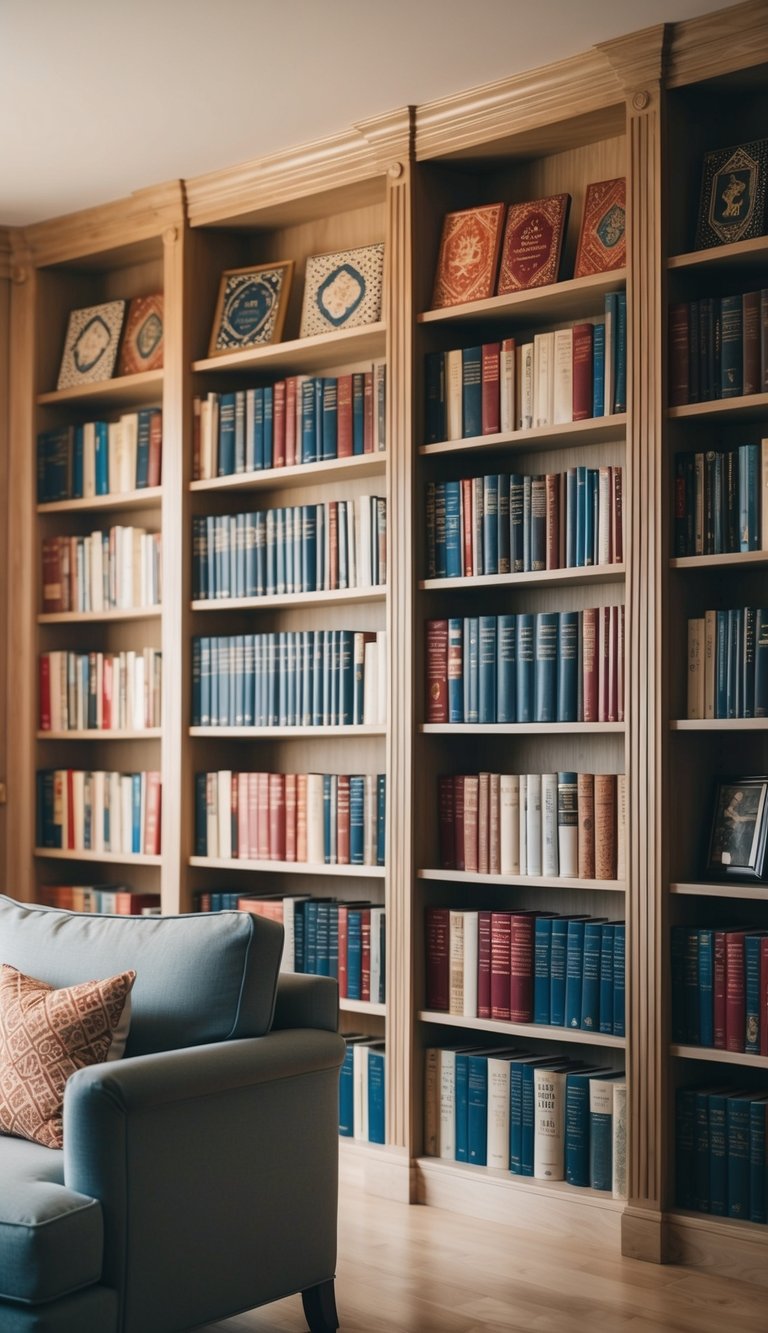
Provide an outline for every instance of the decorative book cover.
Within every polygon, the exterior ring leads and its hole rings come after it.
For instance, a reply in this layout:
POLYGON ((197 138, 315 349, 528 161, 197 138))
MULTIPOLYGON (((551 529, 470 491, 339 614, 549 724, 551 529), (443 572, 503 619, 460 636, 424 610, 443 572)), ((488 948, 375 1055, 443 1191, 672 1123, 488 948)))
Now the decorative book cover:
POLYGON ((300 333, 302 338, 343 328, 352 328, 377 322, 381 317, 384 255, 384 242, 355 249, 309 257, 307 261, 300 333))
POLYGON ((130 375, 162 368, 164 351, 163 298, 162 292, 132 299, 130 303, 118 361, 118 376, 130 375))
POLYGON ((563 238, 571 200, 570 194, 561 194, 531 202, 509 205, 501 253, 501 263, 497 291, 499 295, 553 283, 558 280, 563 238))
POLYGON ((432 306, 436 309, 489 298, 494 291, 501 239, 501 228, 506 205, 499 203, 447 214, 444 219, 434 285, 432 306))
POLYGON ((226 271, 222 275, 209 348, 209 356, 243 350, 251 347, 275 343, 281 340, 294 266, 294 262, 290 260, 226 271))
POLYGON ((609 271, 623 267, 626 261, 626 186, 625 177, 589 184, 586 193, 582 227, 579 240, 574 273, 575 278, 609 271))
POLYGON ((766 176, 768 172, 768 138, 710 152, 704 157, 700 202, 695 241, 696 249, 703 249, 764 235, 768 224, 768 195, 766 189, 766 176))
POLYGON ((101 305, 74 310, 70 313, 61 365, 57 385, 58 390, 108 380, 113 376, 121 330, 123 325, 126 304, 125 300, 115 300, 101 305))

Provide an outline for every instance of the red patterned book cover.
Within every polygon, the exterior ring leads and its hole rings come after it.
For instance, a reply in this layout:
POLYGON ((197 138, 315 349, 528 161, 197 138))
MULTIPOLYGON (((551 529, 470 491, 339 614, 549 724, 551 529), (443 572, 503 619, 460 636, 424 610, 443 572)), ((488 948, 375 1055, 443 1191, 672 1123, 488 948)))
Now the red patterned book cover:
POLYGON ((491 1015, 491 911, 484 910, 478 913, 478 980, 477 1013, 478 1018, 490 1019, 491 1015))
POLYGON ((350 864, 350 782, 349 775, 339 775, 337 793, 337 859, 339 864, 350 864))
POLYGON ((493 296, 501 241, 501 230, 506 204, 499 203, 446 214, 444 219, 434 285, 432 307, 437 309, 488 298, 493 296))
POLYGON ((285 450, 285 467, 295 466, 296 458, 296 421, 297 399, 297 377, 289 377, 286 381, 286 396, 285 417, 286 427, 285 450))
POLYGON ((455 869, 461 871, 465 871, 464 822, 464 787, 465 779, 463 775, 456 775, 454 779, 454 826, 455 848, 455 869))
POLYGON ((744 942, 745 930, 733 930, 726 933, 725 1010, 726 1050, 743 1053, 745 1042, 746 1012, 745 983, 744 942))
POLYGON ((461 482, 462 492, 462 505, 461 510, 463 549, 463 573, 465 577, 470 577, 474 574, 472 532, 472 478, 463 478, 461 482))
MULTIPOLYGON (((726 973, 726 930, 714 930, 713 935, 713 1016, 714 1048, 724 1050, 726 1047, 725 977, 726 973)), ((762 1051, 762 1015, 761 1018, 761 1054, 768 1054, 768 1030, 765 1037, 766 1050, 762 1051)), ((761 969, 763 955, 761 950, 761 969)), ((763 992, 761 980, 761 997, 763 992)))
POLYGON ((497 292, 503 294, 554 283, 558 281, 563 238, 571 200, 569 194, 561 194, 534 201, 509 205, 501 253, 501 262, 497 292))
POLYGON ((530 1023, 533 1017, 533 957, 535 916, 531 913, 513 913, 511 917, 510 948, 510 1007, 511 1021, 530 1023))
POLYGON ((306 862, 307 858, 307 774, 298 774, 296 778, 296 862, 306 862))
POLYGON ((119 356, 117 374, 121 376, 159 369, 163 367, 163 295, 160 293, 132 299, 129 308, 119 356))
POLYGON ((260 771, 257 775, 257 859, 265 861, 270 860, 269 835, 269 773, 260 771))
POLYGON ((507 912, 491 912, 491 964, 490 985, 491 1019, 510 1022, 511 947, 511 914, 507 912))
POLYGON ((285 852, 285 861, 296 862, 296 795, 297 791, 295 774, 285 774, 285 812, 286 822, 285 837, 286 841, 285 852))
POLYGON ((626 261, 626 186, 625 177, 589 184, 586 193, 583 218, 576 259, 574 277, 578 278, 592 274, 607 272, 624 266, 626 261))

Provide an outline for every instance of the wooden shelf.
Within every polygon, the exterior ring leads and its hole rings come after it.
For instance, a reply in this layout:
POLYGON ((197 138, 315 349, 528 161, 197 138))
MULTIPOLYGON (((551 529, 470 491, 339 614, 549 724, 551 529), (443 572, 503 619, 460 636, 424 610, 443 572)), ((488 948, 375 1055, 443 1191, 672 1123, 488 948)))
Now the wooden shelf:
POLYGON ((670 731, 764 731, 768 729, 768 718, 734 718, 730 719, 676 719, 669 721, 670 731))
POLYGON ((762 566, 768 565, 768 551, 751 551, 743 552, 670 558, 670 567, 674 569, 697 570, 708 570, 720 568, 762 566))
POLYGON ((80 409, 92 405, 124 406, 130 408, 162 404, 164 371, 160 369, 127 376, 117 377, 108 381, 78 386, 39 394, 36 400, 39 406, 74 406, 80 409))
POLYGON ((48 859, 92 862, 97 864, 102 863, 161 867, 162 863, 162 855, 130 854, 73 850, 49 849, 37 847, 34 851, 35 858, 48 859))
POLYGON ((673 420, 716 420, 724 418, 741 421, 753 421, 768 420, 768 393, 761 393, 668 408, 668 417, 673 420))
POLYGON ((438 1011, 421 1010, 418 1014, 418 1019, 422 1022, 473 1030, 549 1040, 619 1049, 624 1049, 626 1045, 626 1038, 565 1027, 528 1023, 522 1023, 482 1019, 452 1015, 438 1011))
POLYGON ((447 724, 422 723, 418 729, 424 734, 439 735, 549 735, 588 735, 611 734, 624 735, 626 727, 624 722, 554 722, 548 723, 447 724))
POLYGON ((672 271, 703 267, 708 269, 731 268, 750 264, 756 261, 768 262, 768 237, 762 236, 751 239, 671 256, 667 262, 668 269, 672 271))
POLYGON ((387 590, 385 585, 366 587, 285 594, 268 595, 246 598, 228 598, 194 599, 191 604, 191 610, 198 612, 205 612, 247 610, 261 610, 297 606, 314 606, 382 602, 386 600, 387 590))
POLYGON ((376 1016, 386 1017, 386 1004, 351 999, 344 997, 339 997, 339 1011, 376 1016))
POLYGON ((477 437, 472 437, 421 445, 418 453, 427 457, 478 452, 503 449, 518 452, 531 452, 562 447, 568 445, 578 446, 604 442, 623 438, 626 434, 627 414, 621 413, 608 416, 477 437))
POLYGON ((719 898, 725 898, 737 900, 759 900, 768 901, 768 884, 753 884, 730 881, 723 881, 718 883, 706 882, 674 882, 669 884, 669 892, 674 895, 719 898))
POLYGON ((38 741, 137 741, 162 739, 162 729, 158 727, 136 730, 100 729, 85 729, 61 731, 53 731, 37 730, 36 737, 38 741))
POLYGON ((702 1061, 736 1066, 756 1068, 768 1071, 768 1057, 748 1053, 734 1052, 706 1047, 683 1045, 673 1043, 670 1047, 670 1053, 674 1058, 702 1061))
POLYGON ((37 616, 38 623, 42 625, 49 624, 108 623, 154 619, 161 618, 162 608, 158 606, 146 607, 132 608, 95 612, 76 612, 42 613, 37 616))
POLYGON ((230 374, 262 372, 271 374, 276 371, 307 373, 384 358, 386 343, 386 326, 383 321, 373 324, 239 351, 193 361, 192 368, 194 372, 216 374, 224 372, 230 374))
POLYGON ((383 879, 386 875, 386 868, 381 866, 278 861, 268 860, 249 860, 238 858, 219 858, 192 856, 188 860, 189 865, 198 868, 221 870, 236 870, 253 872, 350 878, 368 878, 383 879))
POLYGON ((603 1191, 569 1185, 566 1181, 552 1181, 516 1175, 502 1169, 475 1165, 437 1157, 419 1156, 416 1164, 419 1171, 427 1176, 432 1175, 448 1178, 453 1177, 458 1187, 476 1179, 486 1180, 514 1196, 539 1195, 546 1200, 568 1202, 576 1201, 617 1212, 623 1211, 626 1205, 624 1200, 614 1199, 609 1191, 603 1191))
POLYGON ((286 738, 369 737, 386 735, 387 729, 385 725, 371 724, 357 725, 325 726, 264 727, 213 727, 193 726, 189 728, 189 736, 196 738, 226 738, 248 740, 286 738))
POLYGON ((419 590, 434 591, 450 591, 470 590, 478 588, 579 585, 593 583, 616 583, 625 581, 625 564, 606 565, 504 574, 441 578, 431 578, 419 581, 419 590))
POLYGON ((264 470, 250 473, 237 473, 209 479, 193 480, 190 484, 190 490, 195 493, 220 492, 243 490, 252 491, 296 488, 321 484, 330 484, 358 477, 385 474, 387 454, 383 451, 338 459, 330 459, 318 462, 264 470))
POLYGON ((563 281, 558 283, 437 310, 430 310, 418 315, 418 322, 422 324, 439 324, 510 323, 514 320, 525 320, 530 323, 547 323, 563 320, 582 318, 602 313, 604 309, 604 296, 608 293, 623 290, 626 280, 626 269, 617 269, 612 272, 563 281))
POLYGON ((135 490, 128 492, 44 503, 36 506, 39 515, 66 513, 93 512, 116 510, 130 510, 146 508, 156 509, 160 507, 162 496, 162 488, 158 486, 135 490))
POLYGON ((513 887, 554 888, 588 892, 600 891, 624 894, 626 887, 624 881, 540 876, 507 876, 499 874, 482 874, 463 871, 429 868, 417 870, 416 875, 420 879, 445 883, 456 883, 483 886, 487 884, 513 887))

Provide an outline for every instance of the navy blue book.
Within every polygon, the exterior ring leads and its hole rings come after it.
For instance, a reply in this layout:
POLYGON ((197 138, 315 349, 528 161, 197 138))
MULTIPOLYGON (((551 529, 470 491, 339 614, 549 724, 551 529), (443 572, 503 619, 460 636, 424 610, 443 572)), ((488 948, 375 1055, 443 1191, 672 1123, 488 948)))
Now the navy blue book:
POLYGON ((534 1088, 534 1069, 553 1062, 546 1059, 535 1059, 528 1063, 522 1063, 522 1118, 521 1141, 521 1175, 532 1178, 534 1172, 535 1101, 534 1088))
POLYGON ((365 777, 353 774, 350 778, 350 860, 351 864, 363 865, 364 861, 364 829, 365 777))
MULTIPOLYGON (((604 300, 604 304, 606 316, 606 330, 610 329, 610 348, 606 345, 606 361, 609 357, 613 370, 612 378, 613 384, 613 391, 611 400, 607 405, 607 414, 616 412, 617 351, 618 299, 616 293, 606 293, 604 300)), ((609 334, 606 331, 606 342, 609 334)))
POLYGON ((747 1093, 742 1096, 731 1096, 727 1098, 726 1111, 727 1164, 728 1200, 727 1215, 732 1218, 749 1219, 750 1210, 749 1186, 750 1182, 750 1127, 751 1121, 750 1098, 747 1093))
POLYGON ((587 535, 587 468, 579 465, 576 469, 576 546, 575 563, 580 568, 586 565, 587 535))
POLYGON ((497 474, 498 512, 497 568, 499 573, 507 573, 511 572, 510 553, 510 480, 507 474, 497 474))
POLYGON ((497 474, 488 474, 483 479, 483 569, 475 572, 486 574, 495 574, 499 572, 498 554, 499 540, 499 479, 497 474))
POLYGON ((558 616, 557 665, 557 721, 562 722, 578 721, 579 647, 579 625, 580 613, 576 611, 560 611, 558 616))
MULTIPOLYGON (((196 773, 195 778, 195 856, 207 856, 207 773, 196 773)), ((46 845, 38 839, 38 846, 46 845)))
POLYGON ((768 610, 760 608, 756 613, 755 638, 755 662, 754 717, 768 717, 768 610))
POLYGON ((348 998, 361 1000, 362 978, 362 912, 360 908, 350 906, 347 915, 347 986, 348 998))
POLYGON ((598 1031, 600 1027, 600 978, 602 935, 602 922, 588 921, 584 925, 581 1009, 581 1027, 585 1030, 598 1031))
POLYGON ((616 298, 615 323, 614 399, 614 410, 617 414, 626 412, 627 406, 627 320, 626 297, 625 292, 619 292, 616 298))
MULTIPOLYGON (((514 614, 502 613, 497 618, 497 688, 496 719, 497 723, 514 723, 517 719, 516 708, 516 618, 514 614)), ((449 621, 449 662, 451 642, 451 621, 449 621)), ((449 712, 451 682, 449 674, 449 712)))
POLYGON ((597 544, 598 522, 597 508, 598 504, 598 469, 588 468, 586 474, 585 529, 585 564, 589 566, 597 565, 597 544))
POLYGON ((337 395, 337 381, 335 377, 325 377, 322 382, 322 451, 321 458, 326 459, 334 459, 337 455, 337 440, 338 418, 337 395))
POLYGON ((569 467, 566 472, 566 516, 565 523, 566 567, 572 568, 577 566, 577 467, 569 467))
POLYGON ((557 720, 558 670, 558 657, 559 612, 540 612, 535 615, 535 676, 534 693, 535 703, 534 722, 553 722, 557 720))
POLYGON ((569 919, 564 917, 552 918, 551 946, 550 1023, 555 1026, 563 1026, 565 1019, 565 999, 566 977, 567 945, 569 919))
POLYGON ((482 435, 482 347, 465 348, 462 352, 462 409, 463 425, 462 432, 464 439, 482 435))
POLYGON ((447 576, 446 529, 447 507, 446 483, 438 482, 435 485, 434 501, 435 521, 435 577, 441 578, 447 576))
POLYGON ((272 386, 266 386, 263 390, 263 468, 268 469, 273 467, 274 451, 274 399, 272 386))
POLYGON ((445 440, 445 393, 444 354, 440 352, 432 352, 425 355, 425 407, 426 443, 437 443, 445 440))
POLYGON ((594 324, 593 344, 593 417, 601 417, 605 415, 605 323, 601 321, 594 324))
POLYGON ((516 616, 516 667, 517 723, 528 723, 534 720, 535 682, 534 637, 534 615, 530 613, 521 613, 516 616))
POLYGON ((697 1094, 694 1100, 696 1124, 701 1116, 700 1129, 694 1128, 694 1170, 696 1174, 696 1189, 693 1206, 697 1205, 700 1197, 706 1205, 706 1210, 720 1216, 727 1216, 727 1146, 726 1113, 727 1093, 723 1091, 709 1094, 697 1094), (699 1178, 704 1171, 705 1155, 708 1162, 708 1177, 705 1185, 699 1178), (704 1102, 706 1102, 706 1130, 704 1123, 704 1102), (695 1135, 700 1134, 701 1144, 695 1135))
POLYGON ((741 692, 742 658, 740 637, 742 620, 741 613, 738 609, 729 609, 728 614, 728 657, 726 691, 727 699, 727 717, 732 718, 741 717, 741 692))
POLYGON ((478 617, 468 617, 464 621, 464 722, 477 724, 479 720, 479 626, 478 617))
POLYGON ((219 441, 217 473, 220 476, 233 474, 235 469, 235 392, 220 394, 219 411, 219 441))
MULTIPOLYGON (((315 961, 315 971, 317 975, 330 976, 330 905, 328 901, 321 900, 317 902, 316 950, 315 961)), ((330 846, 330 829, 329 834, 326 846, 330 846)))
POLYGON ((625 1037, 625 924, 621 922, 614 925, 614 951, 613 1030, 613 1035, 625 1037))
POLYGON ((712 1047, 714 1043, 713 971, 714 966, 713 945, 713 931, 709 929, 698 929, 698 1015, 699 1041, 702 1046, 712 1047))
POLYGON ((752 1101, 750 1105, 750 1222, 765 1223, 768 1219, 766 1196, 766 1114, 768 1106, 763 1096, 752 1101))
POLYGON ((358 456, 364 454, 364 372, 354 372, 352 379, 353 427, 353 455, 358 456))
MULTIPOLYGON (((74 437, 72 467, 72 485, 71 498, 82 498, 84 487, 84 459, 83 455, 84 437, 82 425, 78 425, 74 430, 74 437)), ((67 498, 66 493, 49 495, 49 499, 67 498)), ((66 471, 66 460, 62 466, 66 471)), ((64 486, 66 482, 62 480, 60 484, 64 486)))
POLYGON ((739 519, 739 551, 759 550, 760 546, 760 446, 756 444, 739 445, 738 454, 739 519))
POLYGON ((677 1091, 676 1104, 675 1155, 676 1201, 679 1207, 692 1210, 696 1205, 694 1190, 695 1146, 695 1092, 691 1089, 682 1088, 677 1091))
POLYGON ((600 1017, 600 1032, 613 1035, 613 994, 614 946, 615 927, 613 923, 603 922, 601 926, 600 985, 599 991, 600 1017))
POLYGON ((568 922, 566 954, 565 1009, 565 1026, 573 1028, 581 1028, 581 1011, 583 968, 584 934, 585 924, 584 920, 572 919, 568 922))
POLYGON ((353 1137, 354 1131, 354 1119, 353 1115, 354 1105, 353 1047, 353 1046, 348 1040, 340 1072, 339 1095, 339 1134, 346 1137, 353 1137))
POLYGON ((457 1051, 455 1057, 455 1160, 465 1162, 469 1161, 468 1152, 468 1071, 469 1053, 457 1051))
POLYGON ((552 917, 537 916, 535 923, 534 946, 534 990, 533 1019, 534 1023, 551 1024, 551 971, 552 917))
POLYGON ((322 459, 323 455, 323 411, 324 381, 322 376, 317 376, 313 378, 314 394, 314 415, 315 437, 315 457, 318 461, 322 459))
POLYGON ((253 392, 253 436, 252 449, 254 466, 255 470, 265 470, 264 431, 264 388, 255 388, 253 392))
POLYGON ((467 1084, 468 1160, 472 1165, 487 1165, 487 1059, 485 1055, 469 1055, 468 1060, 468 1077, 467 1084))
POLYGON ((610 1078, 613 1074, 608 1070, 574 1070, 567 1073, 566 1080, 565 1113, 565 1179, 571 1186, 588 1187, 590 1183, 590 1107, 589 1088, 590 1078, 610 1078))
POLYGON ((479 671, 478 694, 478 721, 483 724, 491 724, 496 722, 497 688, 497 619, 495 615, 478 617, 478 665, 479 671))
POLYGON ((524 523, 523 519, 524 501, 524 484, 522 474, 511 474, 509 480, 509 513, 510 535, 510 570, 514 573, 521 573, 525 571, 524 558, 524 523))
POLYGON ((301 445, 300 462, 304 464, 318 461, 316 442, 315 401, 315 380, 311 376, 301 384, 301 445))
POLYGON ((339 702, 339 716, 338 720, 340 725, 350 725, 354 722, 353 711, 354 667, 354 631, 342 630, 338 632, 339 648, 339 675, 340 679, 339 702))
POLYGON ((370 1046, 368 1057, 368 1140, 373 1143, 385 1144, 385 1051, 375 1044, 370 1046))
POLYGON ((455 617, 448 620, 448 722, 453 723, 460 723, 464 721, 464 684, 463 661, 463 620, 455 617))
MULTIPOLYGON (((462 560, 461 505, 461 483, 457 481, 445 482, 441 488, 444 493, 445 514, 444 523, 444 572, 446 577, 461 577, 463 573, 462 560)), ((442 561, 438 556, 439 542, 436 542, 436 566, 442 565, 442 561)))
POLYGON ((386 826, 386 774, 382 773, 377 775, 377 815, 376 862, 377 866, 385 866, 386 826))

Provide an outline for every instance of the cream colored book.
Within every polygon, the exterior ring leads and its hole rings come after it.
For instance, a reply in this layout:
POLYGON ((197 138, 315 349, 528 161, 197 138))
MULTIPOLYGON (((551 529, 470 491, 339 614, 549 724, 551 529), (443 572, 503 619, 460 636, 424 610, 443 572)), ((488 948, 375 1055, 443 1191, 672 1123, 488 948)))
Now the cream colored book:
POLYGON ((446 439, 451 440, 462 439, 463 427, 462 398, 462 349, 453 349, 445 353, 446 434, 446 439))
POLYGON ((487 1166, 508 1171, 510 1163, 509 1156, 510 1122, 510 1058, 502 1056, 489 1056, 487 1062, 487 1166))
POLYGON ((627 817, 627 795, 626 776, 623 772, 616 776, 617 804, 617 881, 626 881, 626 839, 627 817))
POLYGON ((322 864, 324 860, 323 819, 323 781, 322 774, 308 773, 306 777, 306 819, 307 863, 312 864, 322 864))
POLYGON ((479 911, 464 910, 464 920, 463 943, 463 1016, 473 1018, 477 1016, 478 945, 479 929, 479 911))
POLYGON ((508 876, 519 875, 520 871, 519 778, 517 774, 501 774, 499 783, 500 795, 500 874, 508 876))
POLYGON ((573 333, 571 328, 557 330, 554 334, 553 401, 553 420, 555 424, 571 423, 573 415, 573 333))
POLYGON ((622 1080, 612 1083, 613 1099, 612 1147, 612 1198, 624 1199, 628 1197, 627 1130, 627 1084, 622 1080))
POLYGON ((534 423, 534 343, 527 343, 517 349, 518 366, 517 383, 517 406, 518 428, 526 430, 531 429, 534 423))
POLYGON ((705 612, 704 621, 704 718, 713 720, 715 713, 715 686, 717 654, 716 649, 717 621, 716 611, 710 610, 705 612))
POLYGON ((519 843, 518 847, 519 855, 519 873, 522 877, 528 874, 527 861, 527 801, 528 775, 522 773, 519 777, 519 802, 518 811, 519 843))
POLYGON ((535 1068, 534 1074, 534 1179, 564 1180, 564 1155, 566 1071, 547 1068, 535 1068))
POLYGON ((464 1013, 464 912, 460 910, 452 910, 449 914, 449 1014, 462 1017, 464 1013))
POLYGON ((514 340, 509 339, 502 341, 500 353, 500 428, 502 432, 514 432, 517 428, 516 393, 517 367, 517 360, 514 340))
POLYGON ((554 418, 554 371, 555 337, 554 331, 534 335, 534 394, 533 423, 537 428, 553 424, 554 418))
POLYGON ((442 1159, 455 1160, 455 1067, 456 1051, 451 1048, 442 1048, 438 1054, 439 1090, 439 1155, 442 1159))
POLYGON ((542 855, 543 851, 542 824, 542 775, 538 773, 527 775, 526 798, 526 875, 540 877, 542 873, 542 855))
POLYGON ((218 789, 218 857, 227 860, 232 859, 232 818, 231 791, 232 771, 221 770, 216 774, 218 789))

